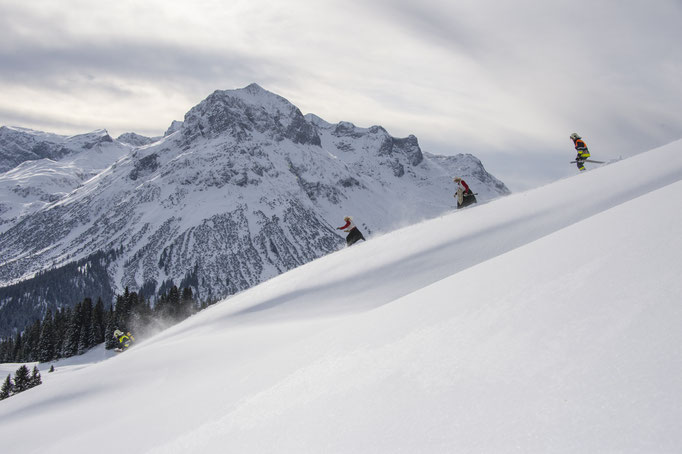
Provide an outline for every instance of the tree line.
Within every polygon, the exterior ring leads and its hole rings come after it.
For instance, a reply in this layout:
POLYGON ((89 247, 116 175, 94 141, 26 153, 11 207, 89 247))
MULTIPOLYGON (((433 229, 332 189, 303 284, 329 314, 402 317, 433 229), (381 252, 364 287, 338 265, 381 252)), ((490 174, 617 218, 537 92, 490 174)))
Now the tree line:
POLYGON ((175 285, 167 291, 159 295, 154 305, 142 295, 129 291, 127 287, 122 295, 116 295, 115 305, 105 306, 100 297, 94 305, 90 298, 86 298, 72 307, 59 308, 55 311, 48 310, 43 318, 35 321, 24 331, 0 340, 0 362, 48 362, 81 354, 104 341, 106 349, 116 348, 116 341, 113 337, 113 332, 117 329, 125 332, 129 331, 139 338, 152 329, 167 327, 188 317, 209 304, 205 303, 199 308, 190 287, 184 287, 181 292, 175 285))

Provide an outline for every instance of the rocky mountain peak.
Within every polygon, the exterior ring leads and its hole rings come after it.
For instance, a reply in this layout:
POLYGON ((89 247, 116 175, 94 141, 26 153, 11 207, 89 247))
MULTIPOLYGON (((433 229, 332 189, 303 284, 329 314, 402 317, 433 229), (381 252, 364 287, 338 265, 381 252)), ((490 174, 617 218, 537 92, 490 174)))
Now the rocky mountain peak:
POLYGON ((123 143, 138 147, 141 146, 148 145, 157 141, 161 138, 157 137, 150 137, 144 136, 133 132, 130 132, 119 135, 116 140, 123 143))
POLYGON ((164 134, 164 138, 178 131, 182 128, 183 122, 177 120, 173 120, 171 124, 168 128, 164 134))
POLYGON ((186 114, 183 125, 183 135, 187 144, 199 137, 211 139, 227 133, 242 142, 253 139, 259 134, 277 141, 288 139, 298 144, 320 145, 320 139, 312 125, 307 122, 299 109, 285 99, 260 87, 255 83, 244 88, 235 90, 218 90, 210 95, 186 114))

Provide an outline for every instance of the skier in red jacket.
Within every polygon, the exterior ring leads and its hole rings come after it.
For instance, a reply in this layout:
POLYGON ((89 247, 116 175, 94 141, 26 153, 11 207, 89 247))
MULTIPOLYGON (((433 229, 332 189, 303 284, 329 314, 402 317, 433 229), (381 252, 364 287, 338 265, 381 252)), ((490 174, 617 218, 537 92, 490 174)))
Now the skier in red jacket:
POLYGON ((457 192, 455 196, 454 196, 457 200, 457 207, 462 208, 477 202, 475 196, 467 184, 462 178, 457 177, 453 180, 457 185, 457 192))
POLYGON ((360 240, 366 241, 363 235, 355 225, 352 220, 353 219, 349 216, 344 217, 344 221, 346 221, 345 225, 336 229, 343 230, 348 233, 346 240, 347 246, 351 246, 356 242, 360 240))

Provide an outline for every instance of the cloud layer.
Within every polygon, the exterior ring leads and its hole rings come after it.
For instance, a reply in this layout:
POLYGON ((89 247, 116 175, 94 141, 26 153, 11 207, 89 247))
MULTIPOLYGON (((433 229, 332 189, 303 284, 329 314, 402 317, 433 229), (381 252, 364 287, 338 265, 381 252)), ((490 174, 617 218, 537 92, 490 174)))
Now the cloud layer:
POLYGON ((533 186, 575 171, 565 163, 573 154, 568 135, 575 130, 583 135, 594 152, 607 159, 630 155, 682 137, 682 50, 682 5, 674 0, 652 2, 566 1, 421 0, 330 1, 296 0, 285 2, 250 0, 181 2, 174 0, 98 2, 79 0, 0 1, 0 124, 16 125, 62 133, 76 133, 104 127, 114 135, 129 131, 156 136, 213 90, 243 87, 254 82, 285 97, 301 108, 333 122, 347 120, 362 126, 382 124, 395 136, 417 135, 424 150, 446 154, 470 151, 482 158, 491 171, 515 189, 533 186))

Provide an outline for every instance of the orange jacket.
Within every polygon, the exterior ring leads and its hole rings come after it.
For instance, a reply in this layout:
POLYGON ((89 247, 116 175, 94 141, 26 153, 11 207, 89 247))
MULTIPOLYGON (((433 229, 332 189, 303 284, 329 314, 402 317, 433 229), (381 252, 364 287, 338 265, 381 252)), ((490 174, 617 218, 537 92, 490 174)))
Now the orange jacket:
POLYGON ((585 143, 582 139, 577 139, 575 140, 574 141, 575 147, 577 151, 582 151, 587 150, 587 147, 585 143))

